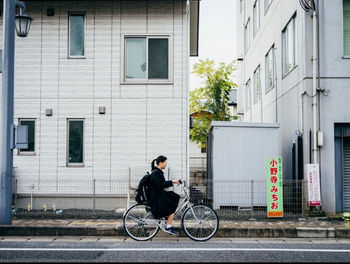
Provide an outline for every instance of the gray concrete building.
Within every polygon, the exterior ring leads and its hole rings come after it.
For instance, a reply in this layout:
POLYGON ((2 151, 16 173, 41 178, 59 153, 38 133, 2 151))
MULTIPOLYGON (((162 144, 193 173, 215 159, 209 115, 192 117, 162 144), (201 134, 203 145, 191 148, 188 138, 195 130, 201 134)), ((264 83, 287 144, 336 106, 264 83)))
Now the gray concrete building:
MULTIPOLYGON (((283 159, 283 178, 288 179, 303 179, 303 165, 313 163, 312 139, 313 133, 313 114, 312 110, 313 92, 313 35, 312 12, 305 12, 298 0, 238 0, 237 5, 238 33, 238 56, 243 59, 239 64, 238 112, 243 113, 242 121, 255 122, 273 122, 280 123, 280 134, 279 138, 280 154, 283 159), (297 149, 294 155, 293 148, 293 141, 297 149)), ((321 131, 317 139, 317 155, 320 171, 322 210, 329 213, 350 211, 350 132, 350 76, 350 0, 315 0, 319 21, 318 48, 318 55, 317 98, 317 131, 321 131)))

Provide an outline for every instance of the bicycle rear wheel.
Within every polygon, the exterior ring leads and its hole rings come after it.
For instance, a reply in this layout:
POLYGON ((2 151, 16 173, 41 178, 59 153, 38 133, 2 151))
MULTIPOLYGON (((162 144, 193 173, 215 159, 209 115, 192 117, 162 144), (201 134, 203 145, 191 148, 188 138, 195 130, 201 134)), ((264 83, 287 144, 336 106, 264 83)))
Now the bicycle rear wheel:
POLYGON ((123 223, 124 229, 129 236, 133 239, 139 241, 146 241, 154 237, 157 233, 159 231, 158 220, 154 218, 148 205, 140 204, 136 204, 128 209, 123 218, 123 223))
POLYGON ((196 205, 188 208, 184 213, 181 221, 182 223, 182 227, 186 235, 193 240, 198 241, 204 241, 208 240, 213 237, 216 233, 219 227, 219 219, 217 214, 214 210, 207 206, 203 205, 196 205))

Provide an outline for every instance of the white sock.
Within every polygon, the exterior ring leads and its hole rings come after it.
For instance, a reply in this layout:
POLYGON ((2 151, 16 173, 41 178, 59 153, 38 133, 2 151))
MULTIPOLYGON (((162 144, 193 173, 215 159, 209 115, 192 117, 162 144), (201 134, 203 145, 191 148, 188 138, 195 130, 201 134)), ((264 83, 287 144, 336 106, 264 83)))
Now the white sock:
POLYGON ((166 227, 167 229, 172 227, 172 225, 168 225, 168 223, 166 227))

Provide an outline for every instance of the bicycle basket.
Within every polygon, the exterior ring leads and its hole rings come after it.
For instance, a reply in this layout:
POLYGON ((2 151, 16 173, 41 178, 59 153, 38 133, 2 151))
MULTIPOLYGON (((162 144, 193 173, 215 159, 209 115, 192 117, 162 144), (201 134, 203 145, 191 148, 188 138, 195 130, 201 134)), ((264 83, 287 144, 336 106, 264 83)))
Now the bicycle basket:
POLYGON ((195 187, 191 186, 190 188, 189 186, 190 196, 190 202, 193 203, 198 203, 202 202, 205 197, 204 193, 202 191, 195 187))

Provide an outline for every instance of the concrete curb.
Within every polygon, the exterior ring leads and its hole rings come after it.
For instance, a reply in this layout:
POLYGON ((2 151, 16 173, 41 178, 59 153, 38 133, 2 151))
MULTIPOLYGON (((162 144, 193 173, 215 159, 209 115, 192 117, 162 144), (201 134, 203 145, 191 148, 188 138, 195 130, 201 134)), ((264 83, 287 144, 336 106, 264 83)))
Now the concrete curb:
MULTIPOLYGON (((218 231, 215 237, 234 238, 232 237, 249 238, 327 238, 350 238, 350 229, 342 228, 265 228, 237 228, 221 227, 218 231)), ((127 236, 122 226, 120 226, 116 229, 111 227, 60 227, 16 226, 8 226, 0 225, 0 236, 127 236)), ((186 236, 180 227, 175 227, 181 238, 186 236)), ((163 232, 159 232, 157 236, 168 235, 163 232)))

